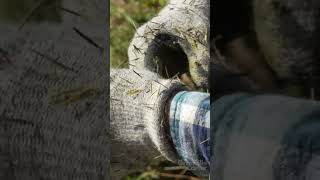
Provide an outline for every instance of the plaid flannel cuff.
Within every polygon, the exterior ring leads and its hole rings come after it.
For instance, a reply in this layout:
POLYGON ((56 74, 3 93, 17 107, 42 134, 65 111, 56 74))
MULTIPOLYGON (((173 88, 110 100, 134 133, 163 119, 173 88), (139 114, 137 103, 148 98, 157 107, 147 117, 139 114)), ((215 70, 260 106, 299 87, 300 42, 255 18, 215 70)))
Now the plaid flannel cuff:
POLYGON ((204 175, 208 175, 210 170, 210 95, 206 93, 195 92, 191 92, 183 91, 175 95, 171 102, 170 111, 170 131, 173 142, 176 149, 180 157, 189 168, 198 174, 204 175))

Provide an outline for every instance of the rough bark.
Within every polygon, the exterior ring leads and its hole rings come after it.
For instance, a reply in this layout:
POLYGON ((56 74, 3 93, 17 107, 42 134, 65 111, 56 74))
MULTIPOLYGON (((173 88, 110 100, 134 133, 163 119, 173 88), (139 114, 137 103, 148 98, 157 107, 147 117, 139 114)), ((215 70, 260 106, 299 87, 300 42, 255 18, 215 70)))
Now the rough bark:
POLYGON ((209 37, 209 12, 210 0, 189 0, 185 1, 181 0, 171 0, 162 10, 158 15, 142 26, 137 31, 128 49, 129 61, 133 68, 146 68, 158 73, 164 77, 169 78, 179 73, 189 72, 193 80, 198 87, 208 88, 208 70, 210 61, 208 35, 209 37))
POLYGON ((27 23, 19 30, 21 22, 6 24, 1 22, 0 61, 0 142, 0 179, 108 179, 109 160, 108 113, 108 90, 108 66, 105 52, 89 43, 72 28, 74 27, 93 39, 98 45, 105 46, 105 23, 99 20, 103 20, 105 11, 97 17, 97 10, 92 8, 94 3, 104 4, 103 1, 76 1, 64 1, 64 7, 80 12, 81 17, 65 12, 61 12, 63 19, 61 23, 27 23))

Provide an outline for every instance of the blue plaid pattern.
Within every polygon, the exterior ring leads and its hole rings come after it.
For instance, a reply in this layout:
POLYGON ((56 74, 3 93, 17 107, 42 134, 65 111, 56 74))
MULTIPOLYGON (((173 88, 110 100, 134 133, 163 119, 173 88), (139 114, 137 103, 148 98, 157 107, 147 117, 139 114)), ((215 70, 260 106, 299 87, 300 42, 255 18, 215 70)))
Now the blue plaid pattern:
POLYGON ((178 153, 181 159, 184 161, 185 165, 198 174, 204 175, 208 175, 210 171, 210 95, 206 93, 194 92, 190 92, 184 91, 178 93, 173 99, 171 103, 170 110, 170 131, 173 142, 178 153))

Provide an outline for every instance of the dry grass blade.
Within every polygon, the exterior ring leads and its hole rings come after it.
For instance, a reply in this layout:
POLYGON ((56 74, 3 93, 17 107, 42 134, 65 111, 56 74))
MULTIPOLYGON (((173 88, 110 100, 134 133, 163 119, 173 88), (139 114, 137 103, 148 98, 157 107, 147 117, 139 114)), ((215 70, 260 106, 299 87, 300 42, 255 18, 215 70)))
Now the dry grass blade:
POLYGON ((6 116, 0 116, 0 118, 2 121, 3 122, 8 122, 13 123, 11 122, 27 125, 34 125, 34 123, 24 119, 15 118, 11 118, 6 116))
POLYGON ((132 25, 135 30, 137 30, 137 24, 127 13, 123 12, 121 12, 130 25, 132 25))
MULTIPOLYGON (((179 174, 180 175, 184 175, 188 170, 187 169, 183 169, 179 174)), ((177 178, 174 180, 179 180, 177 178)))
POLYGON ((82 15, 81 14, 77 12, 64 7, 59 7, 61 10, 76 16, 81 17, 82 15))
POLYGON ((164 66, 165 72, 168 79, 170 79, 170 77, 168 71, 167 66, 164 66))
POLYGON ((129 63, 128 65, 136 68, 137 66, 129 63))
POLYGON ((39 0, 27 14, 18 28, 18 31, 20 31, 28 21, 34 14, 43 4, 43 2, 44 4, 46 0, 39 0))
POLYGON ((53 58, 49 56, 34 49, 29 49, 33 52, 47 60, 51 62, 59 67, 60 67, 65 70, 73 72, 75 72, 75 70, 57 61, 58 58, 53 58))
POLYGON ((121 61, 117 67, 114 67, 114 69, 116 69, 121 68, 125 63, 126 65, 127 61, 122 61, 122 63, 121 61))
POLYGON ((65 91, 53 96, 51 96, 51 98, 55 104, 62 103, 62 102, 67 105, 68 105, 77 101, 79 101, 85 98, 93 97, 98 95, 99 93, 99 91, 95 88, 86 87, 82 87, 73 90, 65 91))
POLYGON ((208 142, 210 139, 209 138, 205 140, 200 143, 201 144, 208 142))
POLYGON ((130 89, 127 93, 127 95, 136 95, 142 92, 144 90, 138 89, 132 89, 131 91, 130 89))
POLYGON ((121 79, 125 81, 130 84, 135 84, 126 79, 121 77, 118 77, 121 79))
POLYGON ((134 51, 140 54, 142 54, 142 52, 141 48, 139 48, 135 45, 133 45, 134 49, 134 51))
POLYGON ((184 166, 173 166, 171 167, 164 167, 165 172, 166 171, 170 171, 180 170, 184 170, 188 169, 184 166))
POLYGON ((168 87, 156 80, 153 81, 160 85, 166 88, 168 88, 168 87))
POLYGON ((196 177, 185 175, 177 174, 163 173, 159 173, 160 177, 169 178, 174 178, 180 180, 184 179, 185 180, 201 180, 201 179, 196 177))
POLYGON ((136 58, 131 60, 129 61, 138 61, 139 59, 140 58, 136 58))
POLYGON ((134 70, 132 71, 141 78, 142 78, 142 76, 134 70))
POLYGON ((104 49, 103 47, 99 45, 95 42, 88 36, 86 35, 78 29, 75 27, 73 27, 73 29, 78 35, 84 39, 90 44, 97 48, 102 52, 104 49))

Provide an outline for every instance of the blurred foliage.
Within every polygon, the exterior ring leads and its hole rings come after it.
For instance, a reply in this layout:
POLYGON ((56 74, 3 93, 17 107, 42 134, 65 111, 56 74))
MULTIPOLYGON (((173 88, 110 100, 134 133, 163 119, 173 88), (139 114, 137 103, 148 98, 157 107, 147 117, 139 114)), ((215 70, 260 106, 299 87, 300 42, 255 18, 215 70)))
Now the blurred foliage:
POLYGON ((118 68, 128 67, 128 63, 127 50, 130 42, 137 28, 155 16, 166 3, 166 0, 111 0, 110 3, 110 39, 110 48, 111 66, 114 67, 120 67, 118 68))
POLYGON ((62 3, 62 0, 1 0, 0 3, 0 20, 3 21, 21 21, 27 18, 28 18, 29 21, 60 21, 61 19, 60 11, 61 12, 60 8, 62 3))
POLYGON ((208 180, 208 178, 203 178, 197 177, 190 171, 185 167, 183 166, 178 166, 168 161, 166 161, 159 164, 154 164, 147 167, 144 171, 135 173, 136 174, 131 174, 124 179, 122 180, 208 180))

